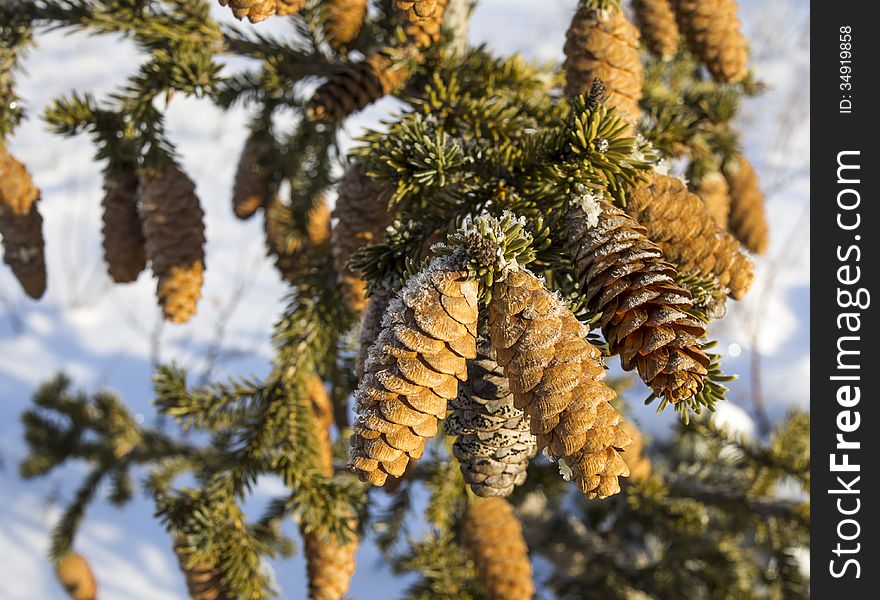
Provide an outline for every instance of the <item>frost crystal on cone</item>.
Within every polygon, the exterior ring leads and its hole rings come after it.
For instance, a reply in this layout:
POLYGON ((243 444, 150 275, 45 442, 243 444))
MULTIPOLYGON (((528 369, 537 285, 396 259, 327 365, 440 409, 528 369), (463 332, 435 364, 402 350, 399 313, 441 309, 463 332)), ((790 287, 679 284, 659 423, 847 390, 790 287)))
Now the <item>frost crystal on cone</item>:
POLYGON ((397 89, 409 75, 409 71, 405 64, 395 64, 394 60, 384 53, 370 54, 363 62, 350 64, 345 71, 330 76, 327 81, 316 90, 308 106, 308 112, 311 118, 318 121, 338 121, 376 101, 397 89))
POLYGON ((762 254, 766 251, 768 243, 768 226, 764 206, 764 198, 759 183, 757 173, 749 161, 743 156, 739 156, 725 167, 725 174, 730 187, 731 206, 728 226, 731 232, 749 251, 758 254, 762 254))
POLYGON ((55 563, 55 570, 57 578, 66 591, 71 600, 97 600, 97 582, 88 561, 81 555, 75 552, 68 552, 55 563))
POLYGON ((633 0, 633 6, 637 23, 643 40, 652 53, 663 60, 669 60, 676 54, 680 35, 676 21, 672 3, 676 0, 633 0))
POLYGON ((2 236, 4 261, 10 268, 27 295, 35 299, 39 298, 44 294, 46 287, 46 273, 44 253, 44 240, 42 230, 42 218, 38 209, 40 194, 23 164, 0 148, 0 236, 2 236))
POLYGON ((748 49, 746 40, 740 30, 740 22, 737 16, 737 0, 674 0, 678 23, 693 51, 707 67, 717 81, 725 83, 737 83, 745 77, 748 69, 748 49))
POLYGON ((103 254, 108 274, 115 283, 127 283, 135 281, 140 273, 145 269, 147 260, 145 246, 145 241, 137 205, 139 180, 135 171, 108 171, 105 175, 103 185, 104 189, 102 223, 102 232, 103 254))
POLYGON ((259 163, 261 148, 263 144, 258 135, 251 134, 245 144, 240 157, 234 182, 232 203, 234 213, 240 220, 249 218, 268 203, 271 197, 271 187, 269 178, 259 163))
POLYGON ((401 477, 410 459, 421 458, 426 439, 436 434, 437 420, 445 417, 448 401, 457 396, 458 382, 467 380, 466 360, 476 357, 477 286, 460 267, 461 259, 453 256, 434 259, 428 266, 412 277, 389 305, 381 333, 371 349, 364 368, 365 373, 356 393, 358 415, 351 439, 350 464, 362 479, 380 487, 389 475, 401 477))

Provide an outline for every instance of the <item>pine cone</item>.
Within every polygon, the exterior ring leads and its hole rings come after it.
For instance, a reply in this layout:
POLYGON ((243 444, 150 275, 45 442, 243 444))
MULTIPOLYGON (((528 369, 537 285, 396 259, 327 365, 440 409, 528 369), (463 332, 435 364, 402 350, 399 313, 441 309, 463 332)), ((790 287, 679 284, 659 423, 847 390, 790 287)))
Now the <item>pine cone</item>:
POLYGON ((34 185, 30 175, 24 165, 0 146, 0 206, 5 207, 17 216, 25 216, 29 213, 31 208, 40 199, 40 191, 34 185))
POLYGON ((632 218, 603 199, 598 222, 594 225, 581 207, 575 206, 569 212, 566 225, 569 250, 576 275, 589 307, 602 315, 599 324, 611 352, 620 355, 622 367, 626 370, 637 369, 641 378, 657 395, 675 402, 692 397, 701 390, 710 360, 700 348, 699 339, 706 335, 705 325, 685 313, 691 306, 691 295, 674 281, 675 269, 664 261, 660 249, 646 237, 645 230, 632 218))
POLYGON ((440 37, 441 28, 446 7, 448 0, 431 0, 434 5, 432 12, 426 17, 415 20, 411 20, 404 25, 404 32, 408 40, 417 48, 423 49, 429 47, 438 41, 440 37))
POLYGON ((134 282, 146 266, 145 241, 137 206, 139 181, 135 171, 122 170, 105 172, 103 187, 105 193, 102 201, 103 213, 102 220, 103 252, 108 274, 115 283, 125 283, 134 282))
MULTIPOLYGON (((252 23, 257 23, 264 20, 276 13, 276 0, 218 0, 222 6, 229 6, 231 11, 236 18, 240 20, 246 18, 252 23)), ((300 0, 300 5, 304 5, 304 0, 300 0)))
POLYGON ((350 64, 345 71, 330 76, 326 82, 317 89, 308 106, 308 113, 311 119, 319 121, 339 121, 396 90, 410 74, 406 65, 398 64, 387 55, 380 52, 370 55, 362 62, 350 64))
POLYGON ((204 233, 203 212, 195 192, 195 185, 177 166, 170 166, 162 170, 149 170, 142 173, 140 179, 141 184, 139 210, 143 226, 146 252, 154 275, 158 279, 157 294, 165 319, 175 323, 185 323, 195 313, 197 303, 201 295, 204 265, 204 233))
POLYGON ((653 54, 665 61, 669 60, 677 53, 680 34, 675 18, 675 14, 672 4, 673 0, 633 0, 633 6, 637 23, 643 40, 653 54))
POLYGON ((768 244, 768 225, 764 208, 763 195, 759 185, 758 176, 750 162, 742 155, 725 165, 725 174, 730 187, 731 205, 729 221, 729 228, 733 235, 750 251, 761 255, 766 251, 768 244))
POLYGON ((753 265, 732 236, 718 227, 716 223, 708 216, 699 197, 689 192, 684 184, 677 178, 654 173, 648 181, 637 186, 631 193, 627 201, 626 212, 638 220, 647 230, 649 238, 658 245, 666 258, 677 265, 680 272, 698 272, 704 275, 717 277, 720 288, 729 290, 730 296, 737 300, 742 298, 748 290, 753 278, 753 265))
POLYGON ((46 274, 44 254, 44 241, 42 231, 42 218, 38 209, 40 195, 24 165, 0 147, 0 236, 3 242, 4 262, 9 266, 25 292, 31 298, 38 299, 44 294, 46 287, 46 274))
POLYGON ((644 441, 641 433, 632 421, 627 420, 622 425, 622 429, 632 438, 633 442, 622 455, 625 462, 630 471, 629 481, 642 481, 650 477, 652 470, 652 465, 651 460, 644 452, 644 441))
POLYGON ((748 49, 746 40, 740 30, 740 22, 737 16, 737 0, 674 0, 675 9, 679 26, 685 35, 691 49, 707 67, 717 81, 725 83, 737 83, 744 78, 748 70, 748 49))
POLYGON ((432 17, 438 5, 438 0, 393 0, 393 7, 397 10, 405 12, 409 21, 419 21, 432 17))
POLYGON ((393 297, 392 284, 388 279, 376 285, 366 305, 361 322, 359 336, 359 347, 356 371, 358 379, 363 378, 364 368, 370 347, 374 344, 382 330, 382 321, 390 303, 393 297))
POLYGON ((528 550, 520 524, 510 504, 502 498, 487 498, 469 504, 461 520, 462 536, 468 555, 476 566, 479 578, 489 600, 531 600, 534 594, 531 565, 529 561, 528 550))
POLYGON ((305 236, 296 231, 289 208, 283 204, 279 196, 274 196, 265 208, 264 225, 266 236, 267 253, 274 258, 275 265, 284 281, 293 283, 299 280, 309 265, 307 254, 326 242, 330 235, 330 212, 326 202, 326 198, 322 195, 312 206, 307 216, 305 236))
POLYGON ((217 563, 213 562, 191 563, 189 554, 184 551, 180 540, 175 540, 174 551, 178 559, 179 566, 184 576, 190 600, 232 600, 232 595, 228 594, 222 580, 223 576, 217 563))
POLYGON ((727 229, 731 205, 731 200, 728 183, 724 176, 718 171, 713 171, 702 177, 697 185, 696 192, 702 200, 705 206, 706 211, 719 227, 723 229, 727 229))
POLYGON ((344 48, 356 40, 362 28, 367 8, 367 0, 329 0, 327 4, 328 16, 325 29, 327 40, 331 47, 337 50, 344 48))
POLYGON ((548 448, 551 455, 558 458, 562 469, 574 478, 582 492, 590 498, 603 498, 619 492, 618 476, 629 474, 619 453, 630 441, 618 424, 623 420, 610 404, 616 393, 604 383, 605 371, 599 361, 600 351, 586 340, 584 328, 558 298, 545 289, 541 281, 527 270, 511 271, 503 281, 494 283, 489 310, 490 335, 498 364, 503 368, 513 394, 515 407, 524 410, 531 418, 531 432, 537 436, 538 449, 548 448))
POLYGON ((458 436, 453 446, 453 453, 458 458, 464 478, 478 497, 509 496, 515 487, 525 482, 527 466, 537 451, 535 438, 530 432, 529 418, 519 409, 514 406, 514 399, 503 371, 494 360, 494 353, 487 340, 479 338, 476 360, 468 361, 468 381, 460 386, 459 394, 451 403, 452 413, 444 422, 445 433, 458 436))
POLYGON ((97 582, 88 561, 81 555, 75 552, 69 552, 55 562, 55 570, 57 578, 72 600, 95 600, 97 596, 97 582))
POLYGON ((257 134, 251 134, 246 141, 240 157, 234 182, 232 203, 234 214, 240 219, 247 219, 254 215, 258 209, 263 208, 271 198, 271 181, 259 163, 260 156, 264 143, 257 134))
POLYGON ((275 14, 279 16, 290 16, 296 14, 305 7, 307 0, 276 0, 275 14))
POLYGON ((641 114, 638 103, 642 93, 642 66, 639 54, 639 33, 619 7, 612 7, 605 10, 598 10, 582 4, 575 14, 566 35, 565 52, 566 93, 570 96, 588 95, 595 77, 603 81, 610 95, 609 103, 633 120, 638 120, 641 114))
POLYGON ((401 477, 410 459, 421 458, 426 439, 436 433, 438 419, 446 417, 447 401, 456 398, 459 382, 467 379, 466 359, 476 357, 477 284, 467 279, 467 272, 459 269, 458 259, 445 257, 436 259, 409 280, 389 306, 381 334, 371 349, 365 365, 365 374, 356 393, 358 415, 351 439, 350 463, 361 479, 380 487, 389 475, 401 477))
POLYGON ((376 243, 382 240, 386 227, 391 223, 391 217, 386 206, 388 188, 379 185, 367 175, 359 164, 353 164, 348 169, 339 184, 337 201, 332 215, 337 221, 332 233, 333 255, 340 282, 342 286, 350 308, 357 313, 361 313, 365 307, 366 284, 361 276, 348 268, 348 263, 353 254, 365 246, 376 243))

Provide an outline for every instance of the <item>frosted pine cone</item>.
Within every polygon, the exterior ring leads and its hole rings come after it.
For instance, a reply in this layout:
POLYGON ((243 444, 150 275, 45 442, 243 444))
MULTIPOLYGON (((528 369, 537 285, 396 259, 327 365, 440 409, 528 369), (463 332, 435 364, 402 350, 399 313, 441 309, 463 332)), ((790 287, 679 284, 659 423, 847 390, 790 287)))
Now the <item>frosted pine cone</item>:
POLYGON ((716 277, 720 288, 729 290, 729 295, 735 299, 741 299, 748 290, 753 278, 753 265, 749 259, 740 249, 739 243, 709 217, 699 197, 689 192, 683 182, 676 178, 654 173, 648 181, 638 185, 629 195, 625 210, 646 228, 650 239, 659 246, 666 258, 677 265, 680 272, 698 272, 704 275, 716 277))
POLYGON ((558 298, 545 289, 541 281, 527 270, 511 271, 503 281, 494 283, 489 310, 490 335, 498 364, 503 368, 514 397, 514 405, 529 414, 532 433, 536 435, 539 449, 547 448, 552 456, 558 459, 562 470, 571 475, 587 498, 604 498, 620 491, 618 477, 627 475, 628 471, 619 453, 631 440, 619 427, 622 419, 610 403, 616 393, 604 383, 605 371, 599 361, 600 351, 586 340, 584 328, 558 298))
POLYGON ((271 198, 271 183, 267 174, 259 162, 264 143, 258 134, 251 134, 246 141, 240 157, 234 182, 232 203, 234 214, 240 219, 250 218, 259 209, 264 207, 271 198))
POLYGON ((640 376, 657 395, 676 402, 690 398, 701 390, 710 360, 700 348, 700 339, 706 335, 705 325, 685 313, 691 306, 691 295, 674 281, 675 269, 663 259, 661 250, 646 237, 646 232, 636 221, 606 201, 598 202, 601 212, 595 225, 581 207, 575 206, 569 211, 566 225, 569 251, 575 272, 589 307, 602 315, 599 324, 612 353, 620 355, 622 367, 626 370, 637 369, 640 376))
POLYGON ((57 578, 72 600, 95 600, 97 596, 97 582, 88 561, 81 555, 75 552, 69 552, 55 562, 55 570, 57 578))
POLYGON ((638 26, 643 40, 652 53, 663 60, 669 60, 676 54, 680 35, 676 21, 672 3, 676 0, 633 0, 633 6, 638 26))
POLYGON ((729 221, 729 228, 733 235, 750 251, 761 255, 766 251, 768 243, 768 226, 764 206, 764 199, 758 179, 758 175, 748 160, 743 156, 739 156, 725 166, 725 175, 730 186, 731 206, 729 221))
POLYGON ((222 574, 218 564, 206 562, 196 563, 192 562, 190 555, 184 551, 178 539, 174 546, 174 552, 178 559, 179 566, 184 576, 188 593, 191 600, 232 600, 232 595, 226 591, 222 581, 222 574))
POLYGON ((731 205, 731 200, 728 183, 724 176, 718 171, 713 171, 702 177, 697 185, 696 192, 703 201, 707 212, 721 229, 727 229, 731 205))
POLYGON ((434 14, 438 4, 438 0, 393 0, 393 7, 397 10, 405 12, 407 17, 410 21, 418 21, 429 18, 434 14))
POLYGON ((411 19, 404 27, 404 32, 407 38, 415 47, 424 49, 436 43, 439 39, 446 7, 448 0, 431 0, 435 4, 431 13, 424 17, 414 20, 411 19))
POLYGON ((127 283, 135 281, 146 266, 145 241, 137 206, 139 181, 135 171, 125 171, 109 171, 105 173, 103 186, 105 191, 102 203, 103 211, 102 220, 103 254, 108 274, 115 283, 127 283))
POLYGON ((389 304, 393 298, 392 283, 390 279, 386 279, 375 286, 365 308, 361 322, 359 336, 359 348, 356 368, 358 380, 362 377, 369 350, 378 338, 382 330, 382 321, 388 309, 389 304))
POLYGON ((458 381, 467 380, 466 360, 476 357, 477 286, 460 267, 458 257, 437 258, 409 280, 389 306, 382 332, 371 349, 365 365, 365 374, 356 393, 358 415, 351 439, 350 463, 361 479, 380 487, 389 475, 401 477, 410 459, 421 458, 426 439, 436 434, 437 420, 445 417, 448 402, 458 394, 458 381))
POLYGON ((177 166, 171 165, 161 170, 148 170, 141 174, 139 211, 143 225, 146 251, 154 275, 157 279, 157 296, 166 320, 176 323, 187 322, 195 312, 197 303, 201 295, 204 266, 204 233, 203 212, 196 194, 193 182, 177 166))
POLYGON ((488 340, 481 339, 478 343, 477 359, 468 362, 468 381, 460 386, 459 394, 451 403, 452 413, 443 424, 447 434, 458 436, 453 446, 453 453, 459 460, 464 478, 477 496, 509 496, 515 487, 525 482, 527 468, 537 449, 535 437, 530 433, 529 417, 516 407, 504 372, 493 359, 494 354, 488 340))
POLYGON ((737 83, 745 77, 748 69, 748 49, 746 40, 741 32, 736 0, 674 0, 674 4, 679 26, 685 35, 692 50, 706 66, 717 81, 725 83, 737 83))
POLYGON ((311 118, 318 121, 339 121, 396 90, 410 74, 405 64, 396 64, 387 54, 377 53, 369 56, 361 62, 350 64, 345 71, 330 76, 326 82, 317 89, 308 106, 308 112, 311 118))
POLYGON ((461 521, 462 538, 468 554, 476 566, 479 578, 489 600, 531 600, 534 594, 534 588, 527 547, 520 524, 510 504, 502 498, 487 498, 469 504, 461 521))
POLYGON ((570 96, 587 95, 594 79, 598 77, 603 81, 610 96, 609 103, 632 120, 638 120, 641 113, 638 103, 642 93, 642 66, 639 54, 639 34, 620 8, 615 6, 602 10, 590 7, 591 3, 587 2, 581 5, 575 14, 566 35, 565 54, 566 93, 570 96))
POLYGON ((331 47, 337 50, 346 47, 356 40, 362 28, 368 4, 368 0, 328 0, 327 5, 328 16, 326 24, 326 34, 327 40, 331 47))

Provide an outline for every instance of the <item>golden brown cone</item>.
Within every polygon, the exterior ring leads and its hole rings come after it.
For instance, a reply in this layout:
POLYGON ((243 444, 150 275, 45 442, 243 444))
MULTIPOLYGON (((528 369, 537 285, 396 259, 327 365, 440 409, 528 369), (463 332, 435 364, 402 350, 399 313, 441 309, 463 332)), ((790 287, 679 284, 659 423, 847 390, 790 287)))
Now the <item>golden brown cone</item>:
POLYGON ((307 0, 276 0, 275 14, 281 16, 288 16, 296 14, 305 7, 307 0))
POLYGON ((737 13, 737 0, 673 0, 679 27, 685 35, 692 51, 706 66, 716 80, 725 83, 737 83, 744 78, 748 70, 748 49, 747 42, 740 29, 741 25, 737 13))
POLYGON ((742 298, 750 287, 753 277, 753 265, 747 256, 741 251, 739 243, 728 233, 720 228, 707 214, 699 197, 689 192, 682 181, 674 177, 653 173, 646 182, 639 183, 630 193, 625 210, 645 227, 651 240, 659 246, 666 258, 678 266, 679 272, 696 272, 717 278, 720 288, 729 290, 729 296, 738 300, 742 298))
POLYGON ((97 596, 97 582, 88 561, 81 555, 75 552, 69 552, 55 562, 55 570, 57 578, 72 600, 95 600, 97 596))
POLYGON ((725 174, 730 187, 731 207, 729 222, 729 228, 732 234, 750 251, 757 254, 762 254, 766 251, 768 244, 768 225, 765 212, 763 195, 760 186, 757 173, 749 161, 743 156, 739 156, 728 164, 725 168, 725 174))
POLYGON ((410 278, 388 307, 382 331, 370 350, 364 369, 364 375, 355 395, 358 415, 352 432, 349 463, 361 479, 377 486, 383 485, 389 475, 401 477, 410 459, 420 459, 427 439, 436 434, 438 419, 445 418, 448 402, 458 394, 458 382, 467 379, 466 359, 476 357, 477 284, 469 279, 455 257, 436 258, 418 273, 410 278))
POLYGON ((405 12, 407 17, 410 21, 418 21, 429 18, 434 14, 438 4, 438 0, 393 0, 393 7, 397 10, 405 12))
POLYGON ((550 293, 537 277, 525 270, 512 271, 502 280, 494 284, 489 309, 489 331, 497 362, 504 370, 514 397, 514 406, 529 414, 532 434, 536 435, 538 448, 547 448, 550 455, 559 460, 561 468, 575 480, 580 490, 590 499, 607 497, 620 491, 618 477, 629 473, 619 453, 631 441, 619 427, 622 418, 610 404, 616 393, 605 383, 605 370, 600 362, 600 350, 585 339, 585 329, 558 297, 550 293))
POLYGON ((232 600, 232 595, 228 594, 222 580, 222 574, 216 562, 191 563, 189 554, 184 551, 179 540, 175 540, 174 551, 178 559, 179 566, 184 576, 188 593, 191 600, 232 600))
POLYGON ((128 170, 122 171, 109 171, 105 173, 103 186, 104 190, 102 224, 103 254, 108 274, 115 283, 127 283, 135 281, 146 266, 147 261, 144 237, 137 205, 139 181, 136 172, 128 170))
POLYGON ((183 323, 189 320, 196 311, 197 303, 201 295, 204 266, 204 233, 203 212, 192 181, 176 166, 170 165, 161 170, 147 170, 140 174, 140 197, 139 208, 144 234, 146 251, 154 275, 157 279, 157 296, 166 320, 176 323, 183 323))
MULTIPOLYGON (((275 13, 277 4, 276 0, 218 0, 222 6, 228 6, 235 17, 240 20, 246 17, 251 23, 256 23, 264 20, 275 13)), ((300 4, 304 4, 304 0, 300 4)))
POLYGON ((709 359, 700 347, 700 341, 706 334, 705 325, 686 313, 692 307, 691 294, 675 282, 676 270, 665 261, 659 248, 647 238, 645 229, 631 217, 605 200, 601 200, 597 223, 592 221, 581 206, 573 206, 567 216, 566 235, 575 274, 590 309, 601 315, 598 323, 612 353, 620 355, 622 367, 626 370, 637 369, 641 378, 659 396, 675 402, 690 398, 703 389, 709 359))
POLYGON ((714 171, 702 177, 697 185, 696 191, 704 203, 707 212, 722 229, 727 229, 731 206, 731 200, 728 183, 724 176, 720 172, 714 171))
POLYGON ((356 40, 362 28, 368 4, 367 0, 329 0, 327 4, 328 16, 326 24, 326 34, 327 40, 331 47, 337 50, 346 47, 356 40))
POLYGON ((0 236, 2 236, 4 262, 9 266, 25 292, 31 298, 38 299, 44 294, 46 287, 46 274, 42 228, 42 218, 38 209, 38 203, 30 203, 29 211, 23 215, 18 215, 6 206, 0 204, 0 236))
POLYGON ((25 166, 13 156, 7 152, 4 148, 0 147, 0 206, 5 207, 15 215, 24 216, 28 214, 31 208, 40 198, 40 191, 35 186, 25 166))
POLYGON ((652 470, 652 465, 650 457, 645 454, 644 441, 641 432, 631 420, 627 420, 622 425, 622 429, 632 438, 633 442, 626 450, 622 456, 630 471, 629 481, 642 481, 650 477, 652 470))
POLYGON ((669 60, 677 53, 680 34, 675 18, 675 14, 672 4, 673 0, 633 0, 633 6, 637 23, 641 34, 641 38, 652 53, 663 60, 669 60))
POLYGON ((358 273, 352 272, 347 265, 353 254, 365 246, 381 242, 386 228, 391 223, 391 216, 387 209, 387 196, 390 188, 378 184, 368 176, 360 165, 356 163, 350 166, 339 183, 337 200, 332 215, 337 221, 332 232, 332 240, 334 261, 349 308, 358 313, 362 313, 366 305, 366 284, 358 273))
POLYGON ((415 47, 423 49, 435 44, 439 39, 445 11, 448 0, 434 0, 434 7, 430 14, 422 18, 410 21, 404 25, 404 32, 407 38, 415 47))
POLYGON ((330 233, 330 213, 325 196, 321 195, 308 212, 304 236, 296 231, 291 220, 291 213, 278 196, 273 196, 266 207, 264 217, 267 251, 274 259, 275 264, 283 280, 292 283, 298 280, 308 267, 308 254, 328 240, 330 233))
POLYGON ((475 565, 488 600, 531 600, 535 592, 527 547, 519 520, 514 513, 512 506, 504 498, 494 497, 475 501, 468 505, 461 522, 462 536, 468 555, 475 565))
POLYGON ((264 143, 257 134, 251 134, 246 141, 240 157, 234 182, 232 202, 234 214, 240 219, 247 219, 254 215, 258 209, 263 208, 271 198, 271 181, 259 163, 261 151, 264 143))
POLYGON ((396 90, 409 76, 409 70, 405 64, 396 64, 394 60, 386 54, 380 52, 370 55, 360 63, 351 63, 345 71, 330 76, 327 81, 316 90, 308 106, 308 114, 314 121, 339 121, 396 90))
POLYGON ((641 114, 638 103, 642 93, 642 65, 639 54, 639 34, 637 29, 631 24, 622 10, 616 7, 598 10, 581 5, 573 17, 566 35, 564 68, 566 76, 566 93, 570 96, 587 95, 590 91, 594 78, 599 77, 604 83, 609 96, 609 103, 633 121, 638 120, 641 114))

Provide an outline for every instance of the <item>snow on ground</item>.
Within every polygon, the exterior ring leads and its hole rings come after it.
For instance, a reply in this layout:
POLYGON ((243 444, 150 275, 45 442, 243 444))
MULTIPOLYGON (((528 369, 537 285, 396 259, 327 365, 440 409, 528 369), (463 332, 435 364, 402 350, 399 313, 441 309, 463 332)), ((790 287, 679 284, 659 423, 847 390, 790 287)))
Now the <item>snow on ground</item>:
MULTIPOLYGON (((24 452, 19 417, 36 385, 63 369, 85 390, 107 387, 120 393, 134 410, 152 419, 150 378, 155 361, 174 361, 190 369, 194 378, 267 373, 271 349, 267 338, 285 290, 264 255, 259 220, 243 223, 233 218, 228 202, 235 162, 245 135, 246 113, 239 108, 223 113, 207 103, 178 97, 170 104, 168 128, 180 151, 184 167, 196 183, 206 213, 208 270, 198 314, 188 326, 163 325, 153 297, 154 283, 147 272, 130 286, 113 286, 104 274, 100 246, 100 166, 92 160, 94 150, 87 138, 63 139, 49 133, 38 117, 51 99, 75 89, 102 96, 120 85, 141 59, 132 47, 116 38, 55 34, 39 35, 40 46, 30 54, 18 91, 26 100, 30 115, 11 142, 11 151, 28 165, 42 191, 49 278, 48 293, 39 303, 27 300, 6 268, 0 269, 0 551, 0 595, 4 600, 63 599, 44 557, 52 524, 84 472, 70 467, 41 480, 22 482, 15 469, 24 452)), ((748 415, 756 416, 750 397, 757 378, 770 419, 778 418, 791 406, 809 405, 809 202, 808 4, 794 0, 773 3, 742 1, 745 29, 752 40, 759 77, 771 86, 767 94, 747 102, 741 118, 745 147, 767 186, 772 242, 767 258, 758 260, 754 291, 715 328, 728 371, 742 375, 731 387, 734 406, 725 411, 725 420, 751 431, 748 415)), ((98 501, 90 508, 77 547, 93 561, 105 600, 185 598, 185 592, 167 536, 153 518, 150 501, 139 498, 120 510, 98 501)), ((529 0, 482 0, 471 23, 471 41, 484 42, 499 53, 521 52, 532 59, 559 59, 573 0, 555 0, 537 5, 529 0)), ((353 589, 360 600, 392 598, 403 586, 381 563, 376 548, 367 542, 360 551, 353 589)), ((302 559, 272 565, 285 599, 305 598, 305 574, 302 559)), ((654 416, 652 407, 636 407, 635 416, 656 438, 672 423, 672 414, 654 416)), ((355 134, 363 125, 374 124, 395 105, 387 100, 352 119, 347 130, 355 134)), ((278 483, 266 479, 257 489, 257 503, 277 492, 278 483)), ((284 27, 276 18, 259 27, 284 27)), ((226 21, 226 10, 214 11, 226 21)))

